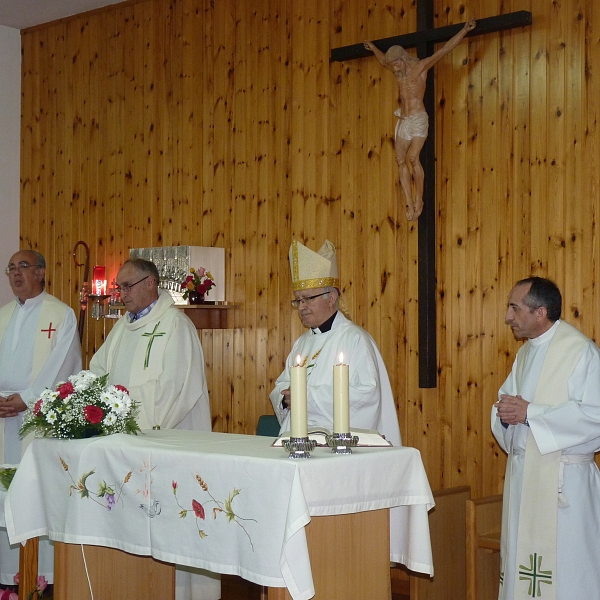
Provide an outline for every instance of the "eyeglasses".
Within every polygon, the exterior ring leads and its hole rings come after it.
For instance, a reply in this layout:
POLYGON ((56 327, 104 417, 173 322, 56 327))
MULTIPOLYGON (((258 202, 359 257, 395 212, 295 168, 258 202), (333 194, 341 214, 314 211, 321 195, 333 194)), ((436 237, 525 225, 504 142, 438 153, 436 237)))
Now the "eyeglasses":
POLYGON ((319 294, 311 296, 302 297, 291 301, 291 303, 292 307, 297 308, 304 302, 304 303, 308 303, 315 299, 319 297, 331 293, 329 292, 324 292, 319 294))
POLYGON ((143 281, 149 277, 149 275, 132 284, 126 284, 122 286, 117 285, 116 288, 117 292, 121 293, 122 292, 128 292, 136 285, 143 281))
POLYGON ((30 264, 25 261, 21 261, 16 265, 12 264, 6 267, 4 271, 6 275, 11 275, 18 271, 20 272, 24 270, 28 269, 32 267, 36 267, 41 268, 41 266, 36 264, 30 264))

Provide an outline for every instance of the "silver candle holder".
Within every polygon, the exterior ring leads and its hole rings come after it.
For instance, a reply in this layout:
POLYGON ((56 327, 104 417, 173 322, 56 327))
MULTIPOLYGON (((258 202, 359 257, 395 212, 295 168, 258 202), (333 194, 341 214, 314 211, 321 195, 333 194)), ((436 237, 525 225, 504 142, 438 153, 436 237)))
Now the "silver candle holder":
POLYGON ((343 455, 352 454, 351 448, 357 446, 359 438, 358 436, 354 436, 349 432, 345 433, 335 433, 326 436, 327 445, 332 448, 332 453, 343 455))
POLYGON ((291 437, 282 441, 285 448, 289 453, 288 459, 299 459, 310 458, 310 452, 316 447, 316 441, 312 440, 307 437, 291 437))

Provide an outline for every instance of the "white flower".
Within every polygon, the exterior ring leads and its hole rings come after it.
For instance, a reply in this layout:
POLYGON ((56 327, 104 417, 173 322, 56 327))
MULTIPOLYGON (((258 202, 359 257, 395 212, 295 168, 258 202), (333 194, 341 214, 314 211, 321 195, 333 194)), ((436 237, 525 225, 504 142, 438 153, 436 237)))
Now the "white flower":
POLYGON ((76 391, 83 391, 87 389, 98 377, 88 370, 84 370, 79 373, 75 375, 70 376, 69 380, 73 385, 76 391))
POLYGON ((45 389, 42 393, 40 397, 44 402, 47 401, 51 401, 58 397, 58 392, 49 389, 45 389))
POLYGON ((55 411, 53 410, 49 410, 46 415, 46 421, 47 419, 48 423, 53 424, 57 419, 57 415, 55 411))
POLYGON ((120 416, 125 414, 129 411, 131 404, 131 399, 129 395, 113 386, 109 386, 105 397, 101 398, 106 404, 110 406, 112 412, 113 412, 120 416))
POLYGON ((110 405, 113 401, 113 395, 108 391, 110 390, 105 390, 100 393, 100 397, 99 400, 104 403, 108 405, 110 405))
POLYGON ((117 415, 121 416, 126 414, 128 410, 127 407, 123 405, 120 401, 116 400, 110 404, 111 412, 117 415))
POLYGON ((50 390, 45 390, 42 393, 40 398, 42 402, 40 406, 40 410, 42 414, 46 414, 50 409, 55 399, 58 398, 58 393, 50 390))
POLYGON ((106 416, 103 421, 103 424, 107 426, 111 426, 117 421, 117 417, 112 412, 108 412, 106 416))

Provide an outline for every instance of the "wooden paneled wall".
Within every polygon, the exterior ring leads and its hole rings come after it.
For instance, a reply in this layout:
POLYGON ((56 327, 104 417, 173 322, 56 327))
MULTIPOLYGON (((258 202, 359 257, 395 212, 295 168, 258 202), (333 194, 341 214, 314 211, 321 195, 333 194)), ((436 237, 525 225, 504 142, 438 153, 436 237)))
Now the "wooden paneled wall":
MULTIPOLYGON (((356 322, 367 328, 379 344, 391 377, 405 443, 421 450, 433 488, 471 484, 474 497, 500 492, 505 460, 490 434, 489 411, 518 347, 504 323, 505 300, 513 282, 532 273, 553 277, 564 291, 564 316, 594 338, 598 329, 598 236, 600 137, 597 120, 600 109, 600 4, 592 0, 435 0, 437 26, 519 10, 532 10, 533 27, 467 39, 436 67, 438 308, 438 388, 418 389, 417 299, 417 226, 405 220, 394 164, 393 135, 397 91, 394 78, 374 58, 328 64, 330 48, 413 31, 416 23, 414 2, 369 0, 140 0, 23 32, 22 204, 21 243, 41 250, 49 259, 48 288, 76 308, 83 274, 70 257, 75 242, 81 238, 91 246, 92 264, 107 264, 111 278, 131 247, 186 244, 222 246, 227 250, 227 299, 238 304, 232 329, 203 332, 215 430, 252 433, 259 415, 270 411, 268 393, 301 326, 290 306, 291 293, 287 252, 293 238, 317 249, 326 237, 336 244, 346 306, 356 322)), ((87 360, 101 343, 109 324, 87 321, 84 347, 87 360)))

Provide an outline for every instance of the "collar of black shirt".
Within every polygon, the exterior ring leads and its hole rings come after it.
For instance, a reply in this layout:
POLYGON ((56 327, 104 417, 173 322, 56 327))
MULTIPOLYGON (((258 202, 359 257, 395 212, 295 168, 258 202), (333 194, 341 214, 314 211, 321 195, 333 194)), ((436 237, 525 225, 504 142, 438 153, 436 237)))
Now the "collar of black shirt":
POLYGON ((311 328, 313 333, 314 334, 327 332, 331 330, 333 323, 337 314, 337 310, 333 315, 322 324, 320 326, 315 328, 311 328))

